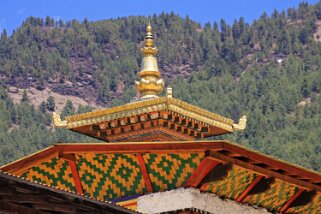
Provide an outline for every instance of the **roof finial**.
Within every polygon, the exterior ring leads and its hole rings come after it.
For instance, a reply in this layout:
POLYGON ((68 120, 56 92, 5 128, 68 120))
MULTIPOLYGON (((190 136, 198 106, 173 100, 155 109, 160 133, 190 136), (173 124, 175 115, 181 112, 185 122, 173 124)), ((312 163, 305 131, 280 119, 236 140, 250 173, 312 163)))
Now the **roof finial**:
POLYGON ((140 99, 146 99, 150 98, 159 97, 156 95, 161 93, 164 87, 164 83, 163 79, 159 78, 160 77, 160 73, 158 69, 157 58, 155 57, 158 51, 158 50, 154 45, 154 39, 151 25, 150 20, 146 28, 145 45, 141 50, 143 55, 143 58, 141 70, 138 74, 140 81, 135 81, 136 88, 140 94, 140 99))
POLYGON ((142 53, 145 55, 156 55, 158 51, 159 50, 155 47, 154 46, 154 38, 151 25, 149 20, 149 22, 146 28, 145 45, 143 49, 142 47, 142 53))

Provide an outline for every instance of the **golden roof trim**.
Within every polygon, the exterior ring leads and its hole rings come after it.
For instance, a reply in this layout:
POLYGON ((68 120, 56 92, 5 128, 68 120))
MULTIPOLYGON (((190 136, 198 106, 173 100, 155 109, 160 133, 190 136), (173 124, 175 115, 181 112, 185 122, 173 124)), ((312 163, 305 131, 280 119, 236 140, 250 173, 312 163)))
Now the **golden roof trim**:
POLYGON ((129 103, 124 105, 106 109, 99 110, 91 112, 66 117, 67 128, 69 129, 86 125, 89 125, 105 121, 108 121, 124 117, 128 117, 140 114, 147 113, 155 111, 164 110, 169 110, 176 111, 181 114, 194 118, 202 122, 233 132, 233 127, 234 121, 209 111, 187 103, 177 99, 169 97, 160 97, 133 103, 129 103))

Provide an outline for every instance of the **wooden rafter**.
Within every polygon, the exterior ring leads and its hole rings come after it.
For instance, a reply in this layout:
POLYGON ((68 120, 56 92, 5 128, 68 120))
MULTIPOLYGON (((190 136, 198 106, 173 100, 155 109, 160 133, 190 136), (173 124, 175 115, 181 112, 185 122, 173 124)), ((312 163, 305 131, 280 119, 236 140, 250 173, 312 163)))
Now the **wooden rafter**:
POLYGON ((137 154, 136 156, 137 156, 138 161, 142 174, 145 184, 146 188, 149 193, 152 193, 153 192, 153 188, 151 182, 148 171, 147 170, 145 162, 141 154, 137 154))
POLYGON ((215 168, 218 164, 223 163, 220 161, 214 160, 210 158, 204 158, 200 164, 194 172, 188 179, 184 185, 184 187, 197 187, 209 172, 215 168))
POLYGON ((279 213, 283 213, 286 212, 286 211, 297 198, 298 200, 298 198, 302 193, 306 191, 305 189, 299 189, 299 190, 296 194, 291 197, 289 201, 286 202, 278 211, 279 213))
POLYGON ((71 170, 75 185, 77 193, 82 194, 83 194, 83 190, 80 179, 76 165, 74 161, 70 160, 68 160, 69 165, 71 170))
POLYGON ((245 197, 250 193, 250 191, 254 189, 257 185, 264 177, 265 176, 258 176, 242 193, 236 200, 238 202, 242 202, 245 197))
POLYGON ((77 193, 82 194, 83 194, 83 190, 80 179, 77 168, 76 164, 75 155, 72 153, 65 154, 63 153, 59 153, 58 156, 59 159, 62 159, 68 162, 69 166, 70 167, 73 178, 75 185, 77 193))
POLYGON ((175 139, 176 140, 193 140, 194 138, 183 134, 172 129, 168 129, 163 127, 157 127, 159 126, 154 127, 151 127, 137 130, 133 135, 133 131, 122 133, 118 135, 111 136, 107 136, 108 141, 125 141, 123 142, 130 141, 143 141, 141 140, 148 141, 152 141, 154 133, 155 134, 159 135, 163 134, 166 141, 175 139), (148 137, 146 137, 146 134, 151 135, 148 137), (172 137, 172 138, 169 137, 173 136, 172 137))
MULTIPOLYGON (((163 127, 169 130, 176 132, 181 135, 187 137, 180 137, 179 140, 185 140, 200 139, 205 137, 210 134, 210 129, 209 125, 199 121, 182 115, 172 111, 154 111, 156 112, 145 113, 128 117, 124 117, 116 119, 109 121, 101 122, 72 129, 73 131, 88 135, 105 141, 117 141, 121 140, 122 142, 122 137, 118 137, 126 132, 136 137, 131 138, 136 141, 141 141, 138 131, 156 127, 163 127)), ((173 138, 172 140, 177 140, 177 138, 173 138)), ((151 142, 154 138, 150 138, 151 142)))
POLYGON ((314 173, 308 170, 302 170, 292 165, 272 159, 264 155, 259 154, 230 144, 226 144, 225 149, 230 151, 233 152, 241 154, 246 157, 259 162, 268 164, 272 167, 276 169, 282 169, 293 174, 298 174, 303 177, 307 177, 314 180, 316 182, 321 182, 321 176, 314 173))

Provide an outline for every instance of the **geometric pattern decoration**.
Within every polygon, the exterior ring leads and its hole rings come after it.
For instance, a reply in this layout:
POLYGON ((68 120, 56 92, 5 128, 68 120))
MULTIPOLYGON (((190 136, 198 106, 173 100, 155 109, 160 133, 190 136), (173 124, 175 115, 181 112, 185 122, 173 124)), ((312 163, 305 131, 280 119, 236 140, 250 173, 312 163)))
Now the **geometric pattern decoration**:
POLYGON ((70 167, 68 162, 64 160, 60 159, 57 159, 56 157, 51 159, 36 166, 34 166, 29 169, 24 173, 20 177, 24 177, 29 180, 43 183, 48 185, 49 186, 53 186, 57 187, 71 191, 76 192, 76 189, 74 181, 70 167))
POLYGON ((220 196, 221 197, 236 200, 252 182, 256 179, 258 175, 252 172, 248 171, 236 166, 233 166, 231 170, 228 172, 227 176, 219 180, 207 183, 203 186, 202 190, 205 191, 214 193, 220 196))
POLYGON ((138 194, 142 194, 146 192, 146 188, 138 162, 137 157, 132 154, 102 154, 88 153, 86 154, 76 154, 76 163, 84 194, 101 200, 110 200, 121 197, 138 194))
POLYGON ((321 193, 317 193, 319 194, 316 194, 310 203, 306 205, 289 208, 286 212, 287 213, 304 213, 313 214, 317 214, 321 213, 321 193))
POLYGON ((165 154, 159 154, 161 153, 153 154, 144 154, 143 156, 146 166, 153 188, 153 192, 164 191, 178 188, 183 186, 187 179, 190 177, 201 162, 204 157, 204 152, 200 153, 187 153, 165 154))
POLYGON ((299 188, 293 185, 291 185, 281 180, 275 178, 275 182, 271 184, 270 188, 264 192, 252 195, 249 195, 248 201, 247 199, 246 202, 252 204, 250 205, 255 205, 259 206, 264 207, 270 211, 275 212, 276 212, 293 196, 299 191, 299 188))

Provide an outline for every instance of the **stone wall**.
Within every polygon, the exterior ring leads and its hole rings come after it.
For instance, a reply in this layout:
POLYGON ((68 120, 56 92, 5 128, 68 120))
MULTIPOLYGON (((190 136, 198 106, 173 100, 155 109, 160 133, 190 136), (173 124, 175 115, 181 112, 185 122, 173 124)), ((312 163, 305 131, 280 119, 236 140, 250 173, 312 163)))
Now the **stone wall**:
POLYGON ((227 214, 237 214, 242 213, 251 214, 255 214, 270 213, 265 209, 252 207, 247 205, 241 204, 231 200, 221 199, 217 195, 208 193, 201 193, 200 190, 192 188, 181 188, 179 189, 146 195, 139 197, 137 205, 137 211, 144 213, 158 213, 171 211, 180 210, 188 208, 194 208, 212 213, 227 214))

